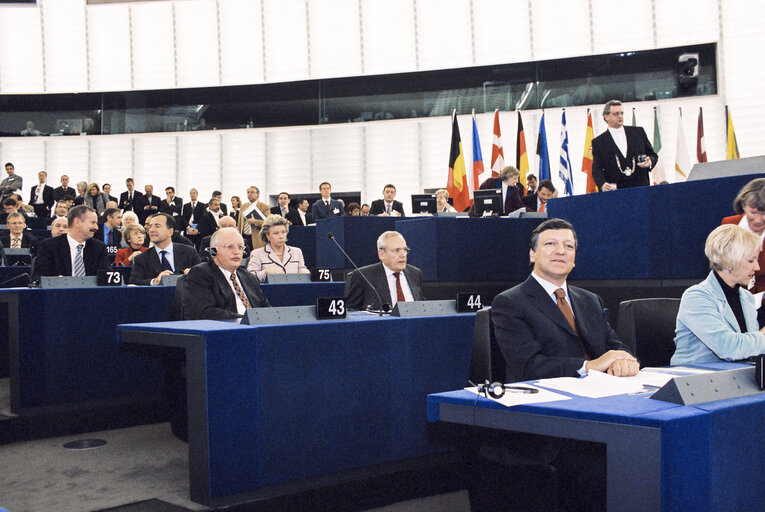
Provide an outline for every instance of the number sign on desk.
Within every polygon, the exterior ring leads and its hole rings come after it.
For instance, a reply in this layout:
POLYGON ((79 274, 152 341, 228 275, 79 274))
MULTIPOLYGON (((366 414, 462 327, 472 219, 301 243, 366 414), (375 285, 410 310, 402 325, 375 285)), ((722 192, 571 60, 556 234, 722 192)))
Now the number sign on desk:
POLYGON ((120 271, 114 270, 99 270, 97 276, 97 286, 120 286, 124 285, 124 280, 122 275, 120 271))
POLYGON ((347 318, 347 312, 345 298, 343 297, 319 297, 317 300, 317 305, 316 312, 318 320, 327 319, 336 319, 347 318))
POLYGON ((483 303, 483 299, 481 293, 477 292, 469 292, 465 293, 459 293, 457 297, 457 312, 468 312, 477 311, 485 307, 483 303))
POLYGON ((318 281, 323 281, 327 282, 332 281, 331 271, 327 268, 316 268, 311 270, 311 280, 315 282, 318 281))

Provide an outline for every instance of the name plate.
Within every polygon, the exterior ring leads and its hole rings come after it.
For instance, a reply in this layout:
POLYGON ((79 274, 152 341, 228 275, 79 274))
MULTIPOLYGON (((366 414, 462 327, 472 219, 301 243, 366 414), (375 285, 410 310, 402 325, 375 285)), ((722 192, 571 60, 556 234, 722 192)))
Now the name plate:
POLYGON ((473 312, 484 308, 483 298, 481 293, 477 292, 468 292, 464 293, 459 293, 456 300, 457 308, 457 312, 473 312))
POLYGON ((307 274, 267 274, 267 282, 270 284, 303 283, 304 282, 306 283, 311 282, 311 276, 307 274))
POLYGON ((319 297, 317 299, 316 312, 318 320, 329 319, 342 319, 347 318, 346 300, 345 297, 319 297))
POLYGON ((40 288, 45 289, 78 288, 89 287, 93 287, 97 286, 97 276, 84 276, 80 277, 72 276, 44 276, 40 278, 40 288))
POLYGON ((172 274, 170 275, 166 275, 161 277, 160 280, 160 286, 176 286, 178 280, 180 276, 179 274, 172 274))
POLYGON ((331 270, 328 268, 316 268, 311 270, 311 280, 315 282, 331 282, 332 280, 331 270))
POLYGON ((122 286, 125 284, 124 279, 122 273, 116 270, 99 270, 97 276, 97 286, 122 286))

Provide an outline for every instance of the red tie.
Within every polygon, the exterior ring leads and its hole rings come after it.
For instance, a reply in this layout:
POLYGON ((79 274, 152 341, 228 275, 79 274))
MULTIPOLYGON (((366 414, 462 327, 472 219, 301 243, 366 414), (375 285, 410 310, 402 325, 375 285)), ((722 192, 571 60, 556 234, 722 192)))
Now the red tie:
POLYGON ((326 206, 329 210, 330 203, 329 201, 325 201, 326 206))
POLYGON ((396 282, 397 302, 406 302, 406 299, 401 285, 400 278, 400 272, 394 272, 393 274, 396 280, 396 282))
POLYGON ((544 212, 545 210, 545 204, 547 203, 540 203, 539 213, 540 212, 544 212))

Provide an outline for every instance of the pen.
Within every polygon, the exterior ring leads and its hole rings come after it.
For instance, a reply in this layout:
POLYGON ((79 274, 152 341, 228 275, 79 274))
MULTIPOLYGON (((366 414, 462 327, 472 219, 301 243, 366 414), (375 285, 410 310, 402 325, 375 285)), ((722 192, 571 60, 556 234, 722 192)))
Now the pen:
POLYGON ((537 393, 540 391, 538 389, 534 388, 525 387, 519 386, 513 386, 505 385, 504 387, 505 389, 511 391, 509 392, 521 393, 532 394, 537 393))

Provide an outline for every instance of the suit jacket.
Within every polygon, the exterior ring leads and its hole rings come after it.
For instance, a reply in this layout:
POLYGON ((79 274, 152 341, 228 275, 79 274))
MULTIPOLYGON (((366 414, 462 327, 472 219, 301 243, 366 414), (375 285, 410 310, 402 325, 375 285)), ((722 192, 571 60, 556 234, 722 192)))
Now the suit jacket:
POLYGON ((734 361, 765 353, 765 336, 759 331, 754 296, 741 287, 738 291, 747 331, 743 333, 713 270, 704 281, 687 289, 683 294, 678 312, 675 342, 676 350, 671 359, 671 365, 701 364, 707 362, 734 361))
MULTIPOLYGON (((385 203, 383 199, 373 200, 370 206, 370 215, 379 215, 385 212, 385 203)), ((403 218, 404 214, 403 205, 401 202, 394 200, 392 204, 392 210, 398 212, 403 218)))
POLYGON ((344 205, 338 200, 334 199, 330 199, 330 206, 328 208, 322 199, 318 199, 313 205, 311 212, 312 216, 316 221, 318 219, 344 215, 344 205))
MULTIPOLYGON (((25 230, 22 234, 22 238, 21 243, 22 248, 30 248, 30 253, 33 257, 35 255, 39 240, 33 235, 25 230)), ((11 248, 10 237, 10 232, 6 230, 0 237, 0 242, 7 248, 11 248)))
POLYGON ((54 201, 63 200, 66 195, 68 195, 75 199, 77 194, 75 189, 71 187, 67 187, 66 189, 60 186, 53 189, 53 197, 54 201))
MULTIPOLYGON (((347 277, 344 295, 347 297, 346 305, 350 309, 362 310, 370 306, 374 309, 380 309, 380 305, 376 295, 362 277, 358 275, 358 271, 353 271, 347 277)), ((392 301, 387 279, 382 262, 359 268, 378 292, 384 303, 391 305, 392 301)), ((422 271, 416 267, 407 265, 403 272, 407 279, 415 301, 425 300, 422 291, 422 271)))
POLYGON ((557 305, 533 276, 529 276, 524 282, 498 295, 492 303, 492 320, 498 345, 507 363, 508 374, 506 380, 510 382, 535 379, 567 376, 576 377, 585 360, 584 351, 594 360, 609 350, 628 350, 610 326, 600 297, 590 292, 573 286, 567 287, 579 335, 575 333, 557 305))
POLYGON ((184 229, 189 226, 192 215, 193 212, 194 216, 194 223, 198 224, 206 210, 207 204, 200 201, 197 201, 192 213, 192 203, 190 202, 184 204, 182 208, 182 216, 184 224, 184 229))
POLYGON ((592 152, 593 156, 592 175, 599 189, 607 182, 616 184, 618 189, 650 185, 649 171, 654 168, 658 160, 658 156, 654 151, 642 127, 624 126, 627 143, 627 153, 626 158, 622 155, 608 130, 592 140, 592 152), (642 153, 651 159, 651 168, 647 169, 636 166, 637 159, 642 153), (630 176, 626 176, 622 171, 630 168, 635 171, 630 176))
MULTIPOLYGON (((72 270, 71 255, 67 235, 62 235, 44 240, 38 244, 37 253, 34 264, 33 280, 37 280, 42 276, 72 276, 72 270)), ((111 270, 106 247, 101 241, 91 238, 86 241, 83 250, 83 257, 86 275, 97 275, 98 270, 111 270)))
MULTIPOLYGON (((509 211, 505 211, 504 214, 506 215, 520 208, 523 208, 525 205, 520 194, 522 187, 520 184, 516 184, 514 192, 511 195, 509 207, 509 211)), ((501 189, 503 184, 501 179, 497 177, 493 178, 489 177, 479 186, 479 190, 501 189)), ((468 215, 472 217, 478 216, 475 210, 475 203, 470 207, 468 215)), ((506 198, 503 196, 502 201, 503 208, 505 208, 506 198)))
MULTIPOLYGON (((755 273, 754 287, 749 289, 750 292, 757 293, 765 291, 765 250, 759 252, 758 263, 760 268, 755 273)), ((733 224, 738 225, 744 216, 743 214, 741 215, 736 215, 723 218, 721 224, 733 224)), ((765 239, 763 242, 763 249, 765 249, 765 239)))
POLYGON ((143 194, 141 197, 135 200, 135 212, 139 219, 139 224, 144 225, 146 218, 160 212, 161 200, 158 196, 152 195, 150 198, 143 194), (149 206, 149 210, 145 208, 149 206))
MULTIPOLYGON (((155 247, 141 253, 133 259, 133 268, 130 278, 129 283, 139 285, 147 285, 162 272, 161 264, 156 247, 155 247)), ((194 248, 183 244, 173 243, 173 261, 176 274, 181 274, 186 268, 190 268, 199 263, 200 263, 199 255, 194 248)))
MULTIPOLYGON (((263 221, 256 213, 250 211, 250 215, 255 215, 256 223, 251 225, 251 248, 256 249, 264 246, 265 244, 260 237, 260 228, 262 227, 263 221)), ((244 234, 243 230, 246 222, 244 214, 248 209, 252 203, 248 202, 242 205, 237 225, 238 230, 244 234)), ((263 214, 264 218, 270 216, 270 207, 266 204, 258 201, 255 207, 263 214)))
POLYGON ((218 229, 218 225, 216 221, 212 212, 206 211, 199 220, 198 227, 200 237, 204 237, 211 236, 218 229))
POLYGON ((22 177, 15 173, 12 175, 8 176, 0 182, 0 201, 6 198, 12 194, 17 192, 21 190, 23 181, 22 177))
POLYGON ((256 275, 260 281, 264 281, 267 275, 266 269, 274 269, 283 274, 291 274, 304 273, 308 271, 304 261, 301 249, 296 247, 285 246, 284 260, 282 261, 275 255, 270 244, 266 244, 264 247, 254 250, 250 255, 247 267, 248 271, 256 275))
POLYGON ((305 213, 305 224, 303 223, 302 218, 298 211, 299 210, 289 210, 285 218, 290 221, 292 225, 298 226, 302 226, 316 223, 311 215, 310 211, 305 213))
POLYGON ((538 193, 531 193, 521 198, 522 203, 526 206, 527 211, 532 212, 537 212, 538 193))
MULTIPOLYGON (((122 237, 122 233, 117 229, 112 229, 112 241, 111 245, 118 247, 121 245, 122 237)), ((93 237, 102 242, 107 243, 104 239, 105 236, 103 223, 100 223, 98 227, 98 232, 93 237)))
POLYGON ((120 198, 118 205, 123 211, 132 211, 138 213, 136 208, 136 204, 139 198, 140 198, 144 195, 141 192, 134 190, 133 195, 132 201, 128 200, 129 192, 127 191, 121 193, 120 198))
POLYGON ((42 193, 42 197, 43 201, 42 204, 36 204, 36 193, 39 183, 33 187, 30 192, 30 199, 27 203, 33 207, 37 217, 42 219, 50 216, 51 207, 54 205, 54 189, 47 184, 43 186, 42 193))
POLYGON ((166 213, 172 216, 176 224, 175 231, 182 231, 184 227, 182 214, 183 204, 182 198, 176 197, 173 200, 172 204, 168 204, 167 200, 163 199, 161 202, 159 211, 162 213, 166 213))
MULTIPOLYGON (((132 266, 132 262, 129 257, 135 252, 131 247, 125 247, 117 250, 115 255, 114 266, 132 266)), ((141 246, 138 252, 145 252, 149 248, 141 246)))
MULTIPOLYGON (((278 215, 282 216, 281 207, 278 205, 270 208, 270 213, 274 215, 278 215)), ((293 210, 288 208, 288 210, 287 215, 284 215, 285 219, 287 216, 293 210)))
MULTIPOLYGON (((184 311, 184 320, 201 319, 223 320, 241 318, 237 312, 235 295, 224 275, 213 261, 193 266, 185 278, 183 299, 184 311)), ((241 267, 236 270, 237 279, 252 307, 270 307, 269 303, 263 294, 258 279, 241 267)))

